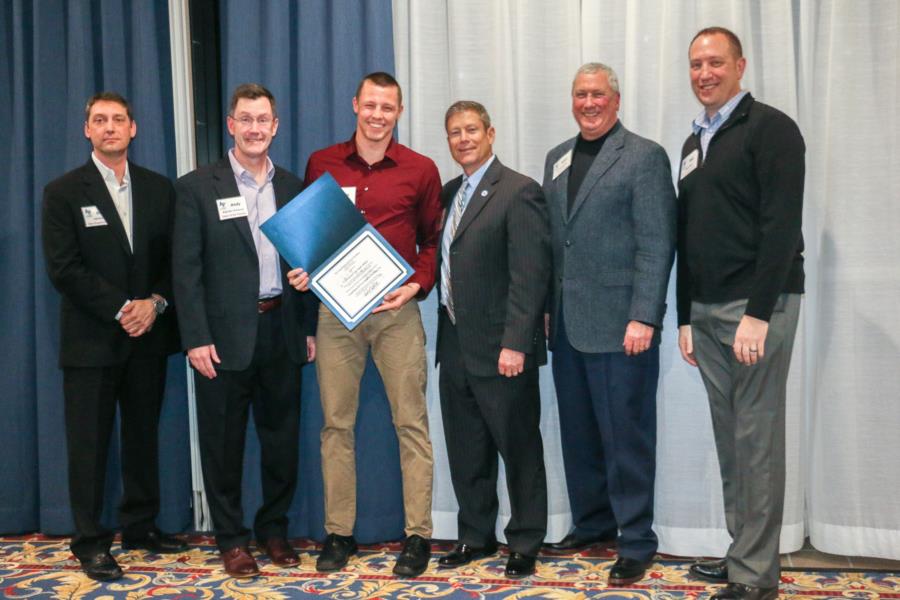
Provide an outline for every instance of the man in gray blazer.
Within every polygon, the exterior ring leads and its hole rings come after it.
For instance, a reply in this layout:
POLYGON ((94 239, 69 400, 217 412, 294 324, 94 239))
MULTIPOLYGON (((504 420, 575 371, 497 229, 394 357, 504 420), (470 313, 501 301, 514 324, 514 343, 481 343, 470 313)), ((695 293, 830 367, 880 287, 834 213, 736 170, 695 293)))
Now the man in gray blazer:
POLYGON ((668 159, 662 147, 627 130, 617 119, 620 97, 616 74, 607 65, 588 63, 577 71, 572 90, 572 111, 581 133, 548 152, 543 183, 551 228, 554 266, 549 330, 562 436, 562 445, 574 530, 553 548, 572 549, 617 539, 618 557, 608 576, 610 585, 625 585, 641 579, 657 548, 657 537, 652 530, 656 432, 656 395, 659 366, 658 347, 675 244, 676 206, 668 159))
POLYGON ((495 133, 486 109, 478 102, 460 101, 450 106, 444 119, 451 153, 465 174, 444 185, 441 198, 446 213, 439 256, 440 287, 437 359, 440 364, 441 408, 452 481, 459 506, 457 547, 438 561, 440 567, 456 567, 496 552, 495 526, 498 511, 497 486, 498 454, 504 458, 512 515, 505 531, 510 551, 505 573, 509 577, 524 577, 535 572, 535 560, 546 531, 547 509, 546 481, 541 435, 538 366, 547 362, 542 318, 550 275, 550 255, 544 199, 538 183, 502 165, 491 151, 495 133))

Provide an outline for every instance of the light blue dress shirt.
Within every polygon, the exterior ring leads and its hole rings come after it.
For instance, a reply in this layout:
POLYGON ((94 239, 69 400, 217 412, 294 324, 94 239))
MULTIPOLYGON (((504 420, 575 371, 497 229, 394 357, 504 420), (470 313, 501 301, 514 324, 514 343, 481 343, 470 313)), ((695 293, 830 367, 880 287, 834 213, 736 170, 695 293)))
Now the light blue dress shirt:
POLYGON ((248 220, 257 253, 260 277, 259 286, 259 298, 268 298, 282 294, 281 276, 278 253, 271 241, 261 232, 260 225, 276 213, 276 204, 272 182, 274 174, 274 166, 271 160, 267 157, 267 177, 262 186, 258 185, 253 175, 237 161, 232 147, 228 154, 240 195, 244 198, 247 206, 248 220))
MULTIPOLYGON (((468 189, 465 197, 462 202, 462 213, 463 215, 470 199, 477 189, 483 176, 494 160, 496 156, 492 155, 489 159, 471 175, 463 178, 463 185, 468 184, 468 189)), ((453 240, 449 239, 450 232, 450 228, 446 225, 452 217, 452 212, 454 209, 453 202, 447 208, 448 214, 444 229, 442 233, 442 244, 441 246, 442 252, 447 252, 453 240)), ((442 290, 447 291, 447 283, 445 280, 445 272, 449 274, 449 270, 444 267, 440 275, 441 279, 442 290)), ((446 306, 447 302, 447 293, 442 294, 441 303, 446 306)), ((442 259, 444 263, 449 264, 448 256, 444 256, 442 259)))
POLYGON ((705 110, 697 117, 693 121, 692 128, 695 135, 699 133, 704 162, 708 154, 708 147, 712 138, 719 129, 728 119, 736 107, 748 92, 748 90, 742 90, 726 102, 715 114, 712 118, 709 118, 705 110))

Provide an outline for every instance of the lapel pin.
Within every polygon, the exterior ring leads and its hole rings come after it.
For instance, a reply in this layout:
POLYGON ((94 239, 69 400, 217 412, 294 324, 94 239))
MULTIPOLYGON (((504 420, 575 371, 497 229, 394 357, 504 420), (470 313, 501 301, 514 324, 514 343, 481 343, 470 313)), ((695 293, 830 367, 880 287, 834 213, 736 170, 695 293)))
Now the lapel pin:
POLYGON ((482 190, 481 195, 482 197, 486 197, 488 195, 488 191, 486 190, 482 190))

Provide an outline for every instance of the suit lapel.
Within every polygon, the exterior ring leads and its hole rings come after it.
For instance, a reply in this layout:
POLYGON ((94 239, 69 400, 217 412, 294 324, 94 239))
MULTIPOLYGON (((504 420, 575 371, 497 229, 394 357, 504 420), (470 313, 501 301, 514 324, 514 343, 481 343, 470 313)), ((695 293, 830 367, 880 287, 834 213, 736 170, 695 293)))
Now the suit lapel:
POLYGON ((491 199, 495 191, 497 182, 499 181, 503 167, 499 160, 495 156, 493 162, 487 170, 479 183, 478 188, 474 190, 460 221, 455 233, 454 242, 459 238, 465 230, 472 222, 491 199))
MULTIPOLYGON (((556 209, 560 211, 563 222, 567 222, 569 218, 568 211, 567 190, 568 192, 568 179, 571 169, 571 164, 550 183, 556 191, 555 196, 557 205, 556 209)), ((572 138, 563 145, 563 152, 555 159, 554 164, 564 156, 573 152, 576 138, 572 138)))
POLYGON ((275 167, 275 172, 272 181, 276 204, 276 210, 280 210, 283 206, 294 198, 288 196, 282 186, 284 181, 282 171, 277 167, 275 167))
POLYGON ((105 182, 91 158, 84 168, 85 195, 99 210, 122 248, 129 255, 133 254, 125 230, 105 182))
POLYGON ((133 253, 137 255, 141 254, 146 250, 149 236, 148 231, 151 224, 151 214, 154 208, 152 204, 154 200, 149 194, 150 191, 143 178, 143 173, 129 165, 131 181, 132 211, 132 241, 133 253))
MULTIPOLYGON (((241 196, 235 180, 235 176, 229 160, 226 158, 219 162, 213 176, 216 195, 215 199, 228 198, 241 196)), ((256 248, 249 225, 249 219, 245 217, 230 219, 231 223, 235 226, 248 249, 255 258, 257 255, 256 248)))
POLYGON ((604 142, 601 151, 594 160, 579 189, 572 208, 567 220, 573 219, 593 188, 614 163, 620 158, 624 142, 625 130, 623 126, 619 125, 618 130, 611 134, 609 138, 604 142))
POLYGON ((452 193, 444 192, 442 199, 442 216, 441 220, 442 232, 446 225, 447 221, 451 213, 455 197, 459 190, 463 178, 460 176, 448 183, 447 190, 453 189, 452 193))

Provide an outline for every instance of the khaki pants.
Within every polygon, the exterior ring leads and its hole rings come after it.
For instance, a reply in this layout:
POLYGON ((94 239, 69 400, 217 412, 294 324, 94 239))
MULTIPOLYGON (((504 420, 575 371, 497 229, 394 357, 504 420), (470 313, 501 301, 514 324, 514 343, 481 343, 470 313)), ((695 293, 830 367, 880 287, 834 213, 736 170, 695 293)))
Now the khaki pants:
POLYGON ((316 366, 324 418, 321 434, 321 449, 325 499, 325 532, 346 536, 352 535, 356 516, 356 476, 354 431, 359 399, 359 386, 369 350, 383 380, 399 442, 405 516, 405 534, 430 538, 432 531, 431 515, 433 463, 426 408, 426 367, 425 338, 417 301, 410 301, 400 309, 371 315, 351 332, 323 305, 319 307, 316 366))

